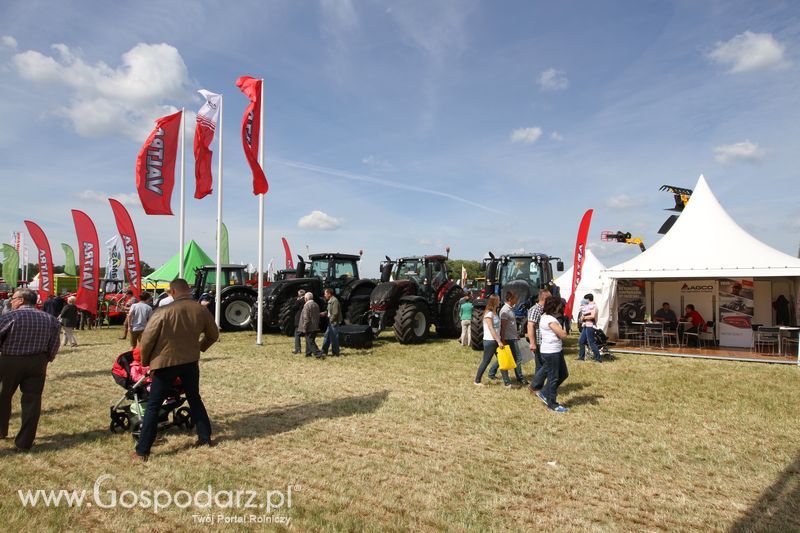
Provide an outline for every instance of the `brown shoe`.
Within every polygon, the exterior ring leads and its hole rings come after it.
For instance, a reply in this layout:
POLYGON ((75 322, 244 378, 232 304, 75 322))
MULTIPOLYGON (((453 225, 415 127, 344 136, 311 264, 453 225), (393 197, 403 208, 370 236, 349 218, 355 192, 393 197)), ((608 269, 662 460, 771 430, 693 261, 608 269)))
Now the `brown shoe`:
POLYGON ((215 447, 217 443, 215 441, 211 440, 200 440, 198 439, 193 443, 192 448, 211 447, 215 447))
POLYGON ((132 452, 131 452, 130 456, 134 463, 139 463, 139 462, 143 463, 148 461, 149 456, 143 456, 138 454, 138 453, 134 451, 132 452))

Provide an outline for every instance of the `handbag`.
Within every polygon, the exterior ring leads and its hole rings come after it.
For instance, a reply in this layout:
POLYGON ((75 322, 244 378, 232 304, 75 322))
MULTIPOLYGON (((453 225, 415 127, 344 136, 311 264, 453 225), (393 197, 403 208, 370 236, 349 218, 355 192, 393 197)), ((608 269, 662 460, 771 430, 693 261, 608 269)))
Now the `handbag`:
POLYGON ((515 369, 517 365, 513 357, 510 346, 506 345, 502 349, 498 348, 496 353, 500 370, 506 371, 515 369))
POLYGON ((517 341, 517 345, 519 353, 518 366, 522 366, 522 365, 535 360, 534 352, 531 351, 529 342, 525 339, 520 339, 517 341))

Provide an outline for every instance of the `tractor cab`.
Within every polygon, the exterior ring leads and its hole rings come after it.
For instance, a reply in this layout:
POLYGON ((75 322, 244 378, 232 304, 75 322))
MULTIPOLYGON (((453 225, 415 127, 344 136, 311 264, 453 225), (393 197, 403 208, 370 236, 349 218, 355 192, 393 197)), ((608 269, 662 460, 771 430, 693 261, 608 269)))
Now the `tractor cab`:
POLYGON ((353 280, 359 280, 358 262, 362 259, 359 255, 331 253, 309 255, 310 263, 307 264, 301 256, 297 269, 296 278, 317 278, 322 280, 324 287, 333 289, 335 294, 339 296, 343 288, 353 280))
MULTIPOLYGON (((436 256, 409 257, 398 259, 394 271, 394 280, 398 281, 403 280, 409 280, 414 282, 422 292, 431 287, 436 292, 448 281, 448 272, 446 263, 447 259, 445 256, 435 255, 436 256)), ((394 263, 388 260, 381 265, 382 277, 386 277, 387 282, 389 278, 385 275, 391 272, 394 263)))
MULTIPOLYGON (((193 288, 192 295, 193 299, 197 300, 204 294, 216 289, 216 265, 207 265, 195 270, 195 284, 193 288)), ((242 265, 221 265, 221 287, 245 285, 247 278, 246 266, 242 265)))

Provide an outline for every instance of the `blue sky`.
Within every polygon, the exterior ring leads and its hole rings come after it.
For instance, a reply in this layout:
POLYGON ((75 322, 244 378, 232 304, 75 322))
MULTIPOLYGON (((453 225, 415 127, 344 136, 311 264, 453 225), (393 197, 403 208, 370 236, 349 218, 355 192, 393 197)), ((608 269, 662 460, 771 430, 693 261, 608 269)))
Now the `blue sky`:
MULTIPOLYGON (((281 236, 287 236, 295 252, 364 249, 366 273, 375 274, 381 257, 440 252, 449 244, 453 257, 479 259, 488 251, 543 251, 571 260, 577 226, 585 209, 595 208, 589 244, 608 267, 638 253, 638 247, 600 243, 600 231, 623 229, 654 243, 672 198, 657 190, 663 183, 691 187, 703 173, 723 205, 747 230, 774 247, 795 255, 800 227, 797 186, 800 128, 799 82, 800 6, 794 2, 479 2, 281 1, 263 2, 161 2, 111 3, 11 1, 0 4, 0 156, 5 208, 0 213, 0 231, 22 230, 25 217, 38 222, 50 238, 57 264, 64 261, 57 243, 75 241, 69 209, 83 209, 95 220, 102 241, 116 232, 106 196, 124 199, 138 229, 142 259, 155 266, 177 252, 177 217, 147 217, 137 204, 134 185, 134 159, 155 118, 178 106, 195 112, 201 104, 198 88, 224 94, 224 220, 230 229, 232 261, 256 262, 257 205, 238 135, 246 100, 233 83, 243 74, 265 78, 266 168, 271 190, 266 198, 266 259, 282 260, 281 236)), ((192 200, 191 138, 187 140, 187 235, 213 254, 217 197, 192 200)))

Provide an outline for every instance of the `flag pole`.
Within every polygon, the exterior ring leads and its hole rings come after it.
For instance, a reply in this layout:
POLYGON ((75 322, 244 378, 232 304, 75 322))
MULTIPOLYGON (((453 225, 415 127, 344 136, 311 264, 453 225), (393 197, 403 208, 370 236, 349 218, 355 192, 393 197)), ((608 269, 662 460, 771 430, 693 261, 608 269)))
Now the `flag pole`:
MULTIPOLYGON (((264 266, 263 262, 264 250, 264 193, 259 194, 259 220, 258 265, 258 270, 257 289, 258 293, 257 304, 257 330, 256 345, 263 345, 262 335, 263 331, 263 275, 264 266)), ((264 126, 263 117, 264 113, 263 86, 263 78, 261 79, 260 112, 259 147, 258 159, 261 169, 264 170, 263 159, 263 152, 264 140, 263 136, 264 126)))
POLYGON ((179 278, 184 278, 184 250, 185 228, 185 108, 181 109, 181 161, 180 184, 180 193, 179 248, 179 278))
POLYGON ((217 232, 216 255, 216 273, 215 308, 215 320, 218 327, 221 325, 221 279, 222 275, 221 262, 221 242, 223 189, 222 183, 223 173, 223 96, 220 94, 219 103, 219 116, 217 128, 218 132, 218 188, 217 211, 217 232))

